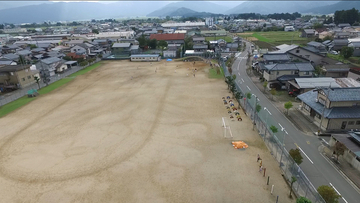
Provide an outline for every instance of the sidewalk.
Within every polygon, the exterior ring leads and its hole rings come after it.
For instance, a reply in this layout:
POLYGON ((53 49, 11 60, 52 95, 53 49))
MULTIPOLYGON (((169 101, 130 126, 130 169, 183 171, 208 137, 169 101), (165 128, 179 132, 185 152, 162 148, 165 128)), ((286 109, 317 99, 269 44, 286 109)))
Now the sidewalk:
POLYGON ((340 156, 338 161, 336 161, 336 157, 332 157, 332 153, 333 151, 327 147, 324 146, 322 152, 323 155, 327 158, 329 162, 331 162, 334 167, 339 171, 343 173, 347 178, 351 180, 352 183, 357 187, 357 191, 360 192, 360 172, 358 171, 354 168, 345 160, 340 156))

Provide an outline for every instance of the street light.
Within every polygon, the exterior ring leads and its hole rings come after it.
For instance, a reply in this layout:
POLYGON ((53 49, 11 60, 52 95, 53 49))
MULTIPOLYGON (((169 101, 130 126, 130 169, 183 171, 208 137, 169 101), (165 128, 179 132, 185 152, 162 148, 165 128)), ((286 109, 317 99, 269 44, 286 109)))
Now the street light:
POLYGON ((253 120, 253 129, 254 131, 255 122, 256 110, 257 102, 260 101, 256 95, 254 94, 251 95, 255 97, 254 115, 253 120))
POLYGON ((268 124, 267 125, 267 121, 269 114, 271 116, 272 115, 269 110, 265 107, 264 106, 264 110, 268 112, 268 114, 266 114, 265 125, 266 123, 266 128, 264 133, 266 136, 266 131, 268 124))

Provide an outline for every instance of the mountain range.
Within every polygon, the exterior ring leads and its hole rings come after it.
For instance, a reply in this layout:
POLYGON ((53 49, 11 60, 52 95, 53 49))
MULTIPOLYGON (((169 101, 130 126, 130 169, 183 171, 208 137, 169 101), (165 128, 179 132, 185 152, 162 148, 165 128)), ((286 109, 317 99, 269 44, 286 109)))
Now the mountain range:
POLYGON ((194 16, 199 17, 208 16, 212 14, 229 14, 250 13, 250 12, 262 14, 276 13, 297 12, 304 14, 328 14, 333 13, 337 10, 344 10, 354 8, 360 10, 360 4, 356 1, 266 1, 254 0, 252 1, 239 2, 203 1, 182 1, 178 2, 156 1, 122 1, 103 3, 105 2, 51 2, 41 1, 36 2, 0 1, 0 23, 28 23, 50 21, 68 21, 113 18, 143 17, 187 16, 186 17, 194 16))

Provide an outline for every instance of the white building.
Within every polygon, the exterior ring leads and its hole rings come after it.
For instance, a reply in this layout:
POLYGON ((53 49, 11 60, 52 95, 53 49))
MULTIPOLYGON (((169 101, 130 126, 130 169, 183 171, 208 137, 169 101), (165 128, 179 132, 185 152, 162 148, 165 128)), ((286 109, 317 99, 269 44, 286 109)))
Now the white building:
POLYGON ((138 55, 132 55, 130 56, 130 60, 134 62, 143 62, 160 61, 161 57, 157 54, 140 54, 138 55))
POLYGON ((295 28, 292 26, 285 26, 284 31, 295 31, 295 28))
POLYGON ((214 21, 213 18, 205 18, 205 25, 209 27, 212 27, 214 25, 214 21))
POLYGON ((205 26, 205 22, 193 22, 187 21, 184 23, 176 23, 178 22, 170 23, 162 23, 161 26, 165 28, 166 27, 193 27, 205 26))

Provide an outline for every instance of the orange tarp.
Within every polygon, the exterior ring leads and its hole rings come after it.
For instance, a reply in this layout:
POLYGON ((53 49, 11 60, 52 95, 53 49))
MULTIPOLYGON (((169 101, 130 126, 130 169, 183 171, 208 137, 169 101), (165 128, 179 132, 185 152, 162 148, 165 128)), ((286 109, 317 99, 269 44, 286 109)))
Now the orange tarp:
POLYGON ((241 141, 236 141, 238 142, 232 142, 233 146, 235 149, 239 149, 248 148, 248 145, 245 143, 241 141))

